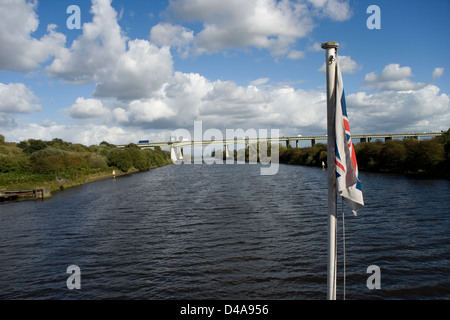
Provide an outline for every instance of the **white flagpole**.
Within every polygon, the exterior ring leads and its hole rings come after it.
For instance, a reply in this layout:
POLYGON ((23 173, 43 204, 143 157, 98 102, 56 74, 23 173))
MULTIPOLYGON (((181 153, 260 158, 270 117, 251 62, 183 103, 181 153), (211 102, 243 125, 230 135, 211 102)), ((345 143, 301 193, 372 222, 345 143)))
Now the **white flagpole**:
POLYGON ((322 44, 322 48, 326 50, 326 64, 327 86, 327 154, 328 180, 328 253, 327 276, 327 300, 336 300, 336 288, 337 266, 336 260, 337 254, 336 245, 337 205, 336 182, 335 153, 335 139, 336 133, 335 131, 336 83, 335 79, 336 75, 336 56, 339 44, 336 42, 330 41, 322 44))

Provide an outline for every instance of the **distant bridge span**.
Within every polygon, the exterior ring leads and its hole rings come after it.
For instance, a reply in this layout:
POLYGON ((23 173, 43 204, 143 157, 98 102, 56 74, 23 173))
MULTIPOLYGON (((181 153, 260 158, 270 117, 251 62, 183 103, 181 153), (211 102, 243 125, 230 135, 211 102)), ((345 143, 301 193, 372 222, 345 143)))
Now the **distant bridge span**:
MULTIPOLYGON (((317 135, 315 136, 299 136, 289 137, 267 138, 240 138, 217 140, 203 140, 195 141, 191 140, 185 141, 175 141, 153 142, 137 143, 136 145, 141 148, 152 148, 156 147, 167 148, 207 145, 221 144, 226 145, 233 144, 251 144, 259 141, 278 142, 286 142, 286 146, 291 145, 292 141, 296 141, 296 147, 299 148, 299 141, 310 140, 312 146, 316 145, 316 141, 327 140, 327 135, 317 135)), ((357 138, 362 142, 369 142, 375 139, 385 139, 385 141, 397 138, 412 138, 419 139, 422 137, 434 137, 442 135, 442 132, 423 132, 421 133, 398 133, 376 134, 355 134, 351 136, 355 143, 357 138)), ((117 145, 118 148, 123 148, 127 145, 117 145)))

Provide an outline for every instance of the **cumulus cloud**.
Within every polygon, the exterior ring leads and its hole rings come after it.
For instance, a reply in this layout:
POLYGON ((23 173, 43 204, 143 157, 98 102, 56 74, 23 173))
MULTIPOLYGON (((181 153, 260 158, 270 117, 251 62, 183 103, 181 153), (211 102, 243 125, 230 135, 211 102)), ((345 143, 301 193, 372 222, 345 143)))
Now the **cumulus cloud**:
POLYGON ((348 6, 347 2, 332 0, 327 1, 323 5, 317 4, 312 5, 308 1, 270 0, 251 0, 247 1, 233 0, 228 1, 216 0, 198 0, 194 1, 182 0, 172 0, 165 13, 169 20, 180 22, 199 22, 203 25, 201 31, 194 36, 193 44, 195 54, 211 53, 232 48, 242 48, 251 47, 269 50, 273 56, 285 55, 291 52, 290 57, 297 59, 301 56, 299 52, 290 51, 293 44, 299 39, 308 35, 314 29, 314 22, 311 7, 329 17, 342 21, 350 17, 347 13, 348 6))
POLYGON ((435 68, 432 74, 432 82, 433 82, 442 76, 444 72, 444 68, 435 68))
POLYGON ((313 4, 314 8, 319 11, 319 13, 333 20, 338 21, 343 21, 347 20, 352 16, 352 12, 350 8, 349 1, 333 0, 307 0, 313 4))
POLYGON ((120 27, 117 22, 117 13, 111 5, 111 0, 93 0, 91 11, 94 16, 92 22, 83 24, 83 33, 72 44, 71 48, 65 48, 59 51, 51 65, 44 70, 52 77, 59 78, 71 83, 97 83, 93 95, 97 97, 114 97, 121 100, 131 100, 150 97, 156 91, 171 77, 173 63, 170 51, 167 46, 160 48, 146 40, 137 39, 130 41, 123 35, 120 27))
POLYGON ((347 100, 348 109, 352 120, 352 126, 356 127, 357 132, 375 132, 392 131, 401 132, 406 131, 439 130, 448 128, 450 107, 450 97, 445 94, 440 94, 440 89, 436 86, 432 85, 428 85, 423 88, 417 90, 399 91, 392 90, 371 94, 364 92, 348 95, 347 100))
MULTIPOLYGON (((339 64, 342 73, 354 74, 362 69, 362 68, 363 67, 353 60, 352 60, 350 56, 339 56, 339 64)), ((326 67, 325 62, 318 71, 321 72, 326 72, 326 67)))
POLYGON ((301 59, 305 57, 305 52, 303 51, 296 50, 292 50, 288 53, 287 57, 292 60, 294 60, 301 59))
POLYGON ((308 51, 314 52, 318 52, 323 50, 320 43, 316 42, 315 43, 311 45, 308 47, 308 51))
POLYGON ((18 123, 8 131, 3 133, 7 141, 18 142, 25 140, 30 139, 30 132, 34 132, 32 138, 49 141, 57 137, 61 139, 75 143, 80 143, 86 145, 97 145, 104 140, 114 144, 127 144, 133 141, 137 141, 143 138, 148 138, 154 141, 165 141, 169 133, 149 133, 137 128, 130 128, 128 129, 117 126, 109 126, 96 124, 74 125, 70 125, 50 123, 43 124, 31 123, 18 123))
POLYGON ((40 104, 36 104, 37 98, 31 90, 21 83, 13 83, 7 84, 0 83, 0 113, 15 114, 29 114, 37 111, 41 111, 42 108, 40 104))
POLYGON ((373 90, 392 90, 396 91, 409 90, 413 90, 425 87, 425 83, 417 83, 410 80, 409 78, 413 77, 412 69, 408 66, 402 67, 398 64, 388 64, 379 75, 374 72, 367 74, 363 82, 367 84, 366 89, 373 90))
POLYGON ((40 63, 44 62, 61 50, 65 43, 66 39, 65 35, 55 31, 56 25, 48 25, 47 32, 41 39, 36 39, 30 35, 38 29, 39 21, 36 11, 37 1, 13 0, 2 0, 0 3, 0 42, 2 45, 0 52, 0 70, 19 71, 28 71, 39 67, 40 63))
POLYGON ((65 110, 72 118, 77 119, 83 119, 104 118, 110 115, 110 111, 108 108, 104 107, 102 101, 95 99, 84 99, 84 97, 79 97, 76 101, 72 106, 65 110))
POLYGON ((172 24, 163 22, 158 24, 151 29, 150 36, 151 42, 159 46, 166 46, 173 47, 177 48, 179 54, 183 57, 187 57, 190 50, 190 46, 194 39, 194 32, 182 26, 172 24))

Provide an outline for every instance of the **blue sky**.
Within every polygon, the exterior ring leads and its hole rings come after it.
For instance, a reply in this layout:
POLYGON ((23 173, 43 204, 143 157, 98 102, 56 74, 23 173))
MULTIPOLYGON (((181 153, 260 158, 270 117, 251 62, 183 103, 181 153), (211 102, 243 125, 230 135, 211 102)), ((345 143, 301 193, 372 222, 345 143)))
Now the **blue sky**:
POLYGON ((71 0, 50 1, 0 0, 0 41, 3 45, 0 54, 0 132, 9 141, 19 141, 31 138, 50 140, 54 138, 90 145, 104 140, 119 144, 145 139, 154 141, 167 140, 173 131, 180 128, 192 129, 195 121, 203 121, 203 128, 232 129, 280 129, 281 135, 322 134, 326 131, 325 75, 323 68, 325 55, 319 44, 330 40, 340 42, 339 54, 343 75, 352 133, 373 133, 447 130, 450 126, 450 67, 447 59, 450 4, 448 0, 419 1, 407 0, 386 1, 318 0, 173 0, 169 1, 71 0), (381 13, 381 29, 368 30, 366 22, 371 15, 366 12, 370 4, 379 6, 381 13), (81 29, 68 29, 66 22, 71 15, 65 12, 70 5, 78 5, 81 13, 81 29))

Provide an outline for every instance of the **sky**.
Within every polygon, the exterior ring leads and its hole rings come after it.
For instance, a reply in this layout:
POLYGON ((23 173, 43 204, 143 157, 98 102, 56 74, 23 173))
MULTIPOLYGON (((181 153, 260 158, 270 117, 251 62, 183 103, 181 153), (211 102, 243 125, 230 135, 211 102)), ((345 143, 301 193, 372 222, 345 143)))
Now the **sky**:
POLYGON ((319 47, 325 41, 337 41, 352 134, 423 132, 447 130, 450 126, 450 66, 448 33, 450 29, 450 1, 384 0, 171 0, 167 1, 111 0, 66 0, 52 1, 0 0, 0 132, 9 142, 18 142, 32 138, 46 140, 57 138, 90 146, 105 141, 115 144, 135 143, 139 140, 167 141, 176 129, 192 130, 196 121, 202 121, 202 129, 214 128, 223 132, 227 129, 279 129, 282 136, 326 134, 326 94, 325 51, 319 47), (367 9, 372 5, 379 6, 379 16, 367 9), (79 15, 71 9, 73 4, 79 9, 79 15), (380 28, 369 28, 368 26, 378 23, 380 28))

